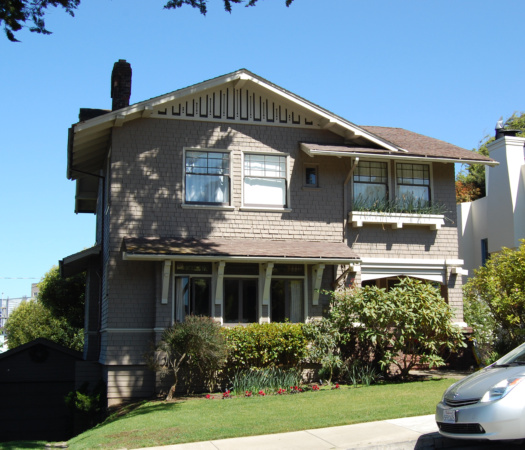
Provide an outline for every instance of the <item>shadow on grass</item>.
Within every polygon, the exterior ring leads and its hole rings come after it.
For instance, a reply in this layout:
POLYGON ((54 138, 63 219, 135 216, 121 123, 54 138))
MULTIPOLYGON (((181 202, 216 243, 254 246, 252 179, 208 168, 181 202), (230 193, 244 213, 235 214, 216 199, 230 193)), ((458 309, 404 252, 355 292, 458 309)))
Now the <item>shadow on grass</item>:
POLYGON ((139 402, 133 403, 118 407, 118 409, 112 410, 106 419, 95 427, 96 428, 113 422, 120 419, 125 416, 130 418, 155 412, 172 411, 178 409, 185 400, 181 400, 173 402, 166 402, 158 400, 144 400, 139 402))
POLYGON ((0 448, 6 450, 29 449, 40 449, 45 448, 47 441, 12 441, 8 442, 0 442, 0 448))

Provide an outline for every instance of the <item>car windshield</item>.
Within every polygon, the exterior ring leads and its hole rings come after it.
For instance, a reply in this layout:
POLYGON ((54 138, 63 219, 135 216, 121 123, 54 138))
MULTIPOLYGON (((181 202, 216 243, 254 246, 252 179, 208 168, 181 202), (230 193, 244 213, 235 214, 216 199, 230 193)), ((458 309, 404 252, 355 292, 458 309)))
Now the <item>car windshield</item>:
POLYGON ((525 364, 525 343, 524 343, 513 350, 495 362, 493 366, 502 366, 512 364, 525 364))

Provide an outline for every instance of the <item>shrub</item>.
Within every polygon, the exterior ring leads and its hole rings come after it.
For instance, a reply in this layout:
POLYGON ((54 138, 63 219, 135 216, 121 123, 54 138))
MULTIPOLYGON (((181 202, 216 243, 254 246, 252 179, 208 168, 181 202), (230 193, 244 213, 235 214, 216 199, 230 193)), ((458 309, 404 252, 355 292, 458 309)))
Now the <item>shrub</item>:
MULTIPOLYGON (((227 353, 224 335, 222 334, 220 325, 211 318, 200 316, 186 316, 185 322, 177 323, 163 331, 160 342, 156 345, 154 354, 147 358, 151 368, 165 376, 169 373, 173 374, 173 383, 167 395, 167 400, 171 400, 176 390, 180 373, 184 374, 189 381, 195 372, 204 377, 212 390, 214 386, 217 371, 225 364, 227 353)), ((187 386, 191 385, 188 381, 187 386)))
POLYGON ((341 331, 345 342, 356 338, 360 345, 370 349, 383 370, 388 372, 391 366, 396 366, 402 378, 406 378, 411 368, 418 363, 427 364, 431 367, 445 365, 441 352, 445 347, 454 352, 464 344, 461 330, 452 323, 453 312, 441 297, 437 289, 429 284, 410 278, 403 278, 398 285, 389 291, 375 287, 353 288, 333 293, 330 318, 341 331))
POLYGON ((485 354, 490 354, 494 349, 503 354, 522 342, 525 335, 525 240, 521 240, 521 246, 516 250, 505 248, 500 252, 491 256, 484 266, 477 269, 464 287, 465 320, 473 328, 475 338, 485 354))
POLYGON ((323 319, 311 322, 304 326, 304 332, 310 342, 308 357, 313 362, 321 364, 321 368, 319 372, 319 377, 327 379, 327 383, 331 383, 333 377, 343 366, 343 361, 341 355, 340 345, 341 337, 340 333, 333 321, 323 318, 323 319))
POLYGON ((226 366, 229 371, 233 372, 240 369, 274 367, 280 366, 289 367, 296 367, 307 354, 307 347, 308 343, 303 331, 304 324, 280 323, 269 323, 267 324, 250 324, 246 326, 237 326, 229 328, 223 328, 223 333, 226 339, 229 354, 226 366))
POLYGON ((67 407, 75 414, 75 433, 80 433, 94 426, 105 418, 107 411, 106 407, 107 403, 106 386, 102 379, 91 391, 89 388, 88 383, 84 383, 79 389, 68 393, 64 399, 67 407))

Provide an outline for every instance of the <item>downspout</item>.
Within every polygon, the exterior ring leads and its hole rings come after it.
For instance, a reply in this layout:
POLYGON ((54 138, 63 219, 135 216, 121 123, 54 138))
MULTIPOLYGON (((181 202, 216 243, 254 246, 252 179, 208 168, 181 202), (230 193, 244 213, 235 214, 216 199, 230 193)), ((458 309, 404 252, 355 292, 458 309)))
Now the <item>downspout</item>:
POLYGON ((359 162, 359 157, 355 157, 354 162, 343 184, 343 203, 344 201, 343 208, 343 237, 342 241, 345 242, 346 238, 348 222, 348 214, 347 185, 352 177, 353 173, 359 162))

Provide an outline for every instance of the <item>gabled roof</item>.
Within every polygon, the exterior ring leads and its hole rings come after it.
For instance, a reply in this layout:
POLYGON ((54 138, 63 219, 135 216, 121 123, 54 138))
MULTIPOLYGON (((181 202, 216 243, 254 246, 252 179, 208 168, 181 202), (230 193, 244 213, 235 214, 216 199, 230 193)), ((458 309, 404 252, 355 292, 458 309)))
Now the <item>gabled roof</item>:
POLYGON ((4 360, 24 351, 28 350, 37 346, 42 346, 47 347, 55 351, 60 352, 78 360, 82 360, 82 352, 76 351, 69 348, 63 346, 45 338, 38 338, 31 341, 9 350, 5 352, 0 354, 0 360, 4 360))
POLYGON ((227 122, 318 129, 326 129, 343 137, 351 150, 357 147, 373 154, 380 152, 390 155, 400 155, 412 152, 412 157, 428 156, 421 152, 434 152, 433 156, 452 161, 468 162, 472 160, 488 163, 493 160, 478 158, 473 153, 449 144, 399 129, 376 127, 361 127, 245 69, 240 70, 131 105, 121 109, 105 113, 100 109, 88 119, 73 125, 69 130, 67 172, 67 178, 77 180, 75 212, 95 212, 100 172, 109 148, 112 127, 121 127, 126 122, 140 118, 156 118, 182 120, 202 120, 222 123, 227 122), (467 158, 467 154, 472 154, 473 158, 467 158))
MULTIPOLYGON (((207 108, 214 108, 211 114, 206 109, 206 120, 232 120, 240 122, 260 122, 258 117, 243 117, 243 104, 234 105, 243 101, 242 90, 261 95, 276 102, 276 108, 282 105, 297 109, 297 116, 291 118, 287 117, 285 122, 282 118, 267 118, 265 124, 305 126, 317 128, 327 128, 348 138, 363 137, 371 143, 393 151, 398 151, 396 146, 344 119, 262 78, 245 69, 237 71, 156 97, 74 124, 71 130, 67 177, 75 180, 82 174, 74 170, 80 165, 85 172, 95 171, 99 169, 107 148, 111 128, 141 117, 169 117, 167 110, 170 106, 179 107, 183 100, 198 98, 201 93, 209 93, 207 108), (230 95, 236 96, 234 91, 242 91, 232 101, 230 112, 224 104, 222 112, 218 104, 224 100, 211 98, 218 89, 230 87, 230 95), (303 121, 299 117, 299 112, 303 112, 303 121), (233 119, 230 114, 238 114, 233 119), (308 113, 308 118, 304 117, 308 113)), ((195 119, 203 116, 203 108, 194 113, 193 107, 199 108, 199 105, 189 105, 186 113, 172 112, 172 116, 181 119, 195 119)), ((290 116, 296 111, 288 111, 290 116)), ((274 111, 270 111, 273 117, 274 111)))

